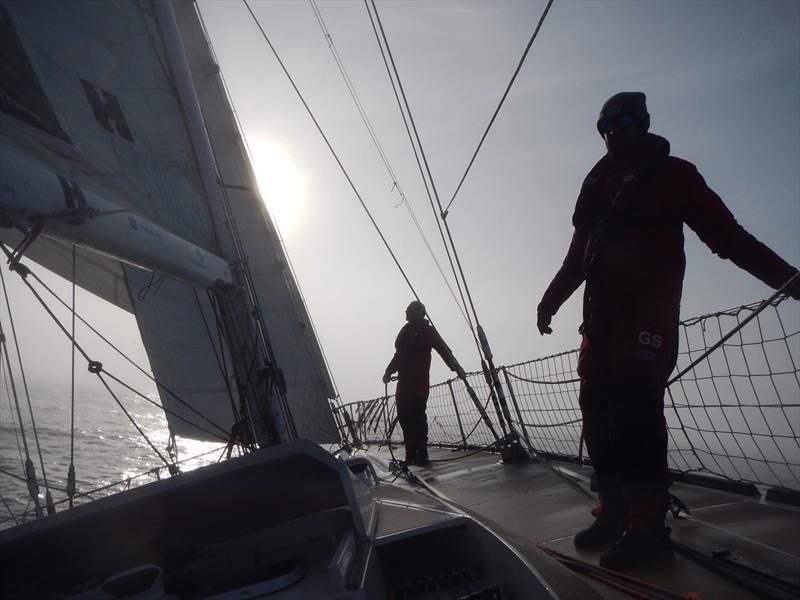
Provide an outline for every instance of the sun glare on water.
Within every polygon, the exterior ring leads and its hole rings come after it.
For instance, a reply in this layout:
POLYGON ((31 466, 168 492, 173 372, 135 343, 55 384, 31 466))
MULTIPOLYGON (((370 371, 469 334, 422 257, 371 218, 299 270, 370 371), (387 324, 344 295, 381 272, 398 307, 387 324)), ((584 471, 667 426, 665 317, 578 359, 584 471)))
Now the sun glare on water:
POLYGON ((299 171, 288 153, 279 145, 263 139, 255 138, 249 144, 255 174, 260 192, 271 216, 278 227, 283 238, 292 235, 300 225, 305 208, 306 196, 306 179, 299 171))

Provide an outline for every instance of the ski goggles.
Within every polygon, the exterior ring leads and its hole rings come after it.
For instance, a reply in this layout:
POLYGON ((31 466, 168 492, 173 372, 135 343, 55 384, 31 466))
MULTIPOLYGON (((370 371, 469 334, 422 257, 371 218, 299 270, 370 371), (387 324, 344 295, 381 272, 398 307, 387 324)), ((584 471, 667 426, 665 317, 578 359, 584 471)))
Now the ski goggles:
POLYGON ((624 114, 620 116, 608 117, 601 118, 597 123, 597 128, 600 134, 604 135, 618 129, 632 124, 637 121, 637 118, 631 115, 624 114))

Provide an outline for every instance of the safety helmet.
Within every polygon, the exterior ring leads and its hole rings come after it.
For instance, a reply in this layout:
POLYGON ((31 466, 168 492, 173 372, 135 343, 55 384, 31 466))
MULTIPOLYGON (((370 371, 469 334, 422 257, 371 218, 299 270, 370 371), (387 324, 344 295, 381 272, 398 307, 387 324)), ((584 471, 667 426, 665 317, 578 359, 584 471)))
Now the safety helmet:
POLYGON ((639 121, 645 131, 649 130, 650 122, 650 116, 647 110, 645 93, 639 92, 622 92, 614 95, 607 100, 602 107, 600 113, 597 123, 598 132, 603 135, 612 129, 619 121, 622 117, 632 117, 639 121))

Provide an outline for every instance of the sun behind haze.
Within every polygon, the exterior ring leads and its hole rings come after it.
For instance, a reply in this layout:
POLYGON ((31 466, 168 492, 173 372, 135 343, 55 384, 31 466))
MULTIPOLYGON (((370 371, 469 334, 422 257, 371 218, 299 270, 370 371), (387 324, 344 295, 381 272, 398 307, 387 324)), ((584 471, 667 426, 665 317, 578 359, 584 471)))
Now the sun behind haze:
POLYGON ((255 174, 262 197, 283 238, 290 237, 301 225, 306 206, 307 180, 287 151, 278 144, 258 136, 253 136, 248 143, 255 174))

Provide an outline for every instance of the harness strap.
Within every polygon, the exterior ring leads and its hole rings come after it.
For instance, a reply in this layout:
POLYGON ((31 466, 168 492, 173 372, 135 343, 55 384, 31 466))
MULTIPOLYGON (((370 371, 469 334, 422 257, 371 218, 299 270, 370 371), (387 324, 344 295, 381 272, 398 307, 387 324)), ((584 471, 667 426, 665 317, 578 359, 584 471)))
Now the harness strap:
MULTIPOLYGON (((590 315, 596 310, 598 302, 602 302, 597 293, 597 266, 601 260, 602 250, 610 229, 620 229, 628 227, 640 227, 679 231, 683 223, 675 217, 667 216, 643 216, 630 214, 631 208, 639 196, 647 189, 655 175, 664 163, 667 156, 659 156, 650 161, 639 174, 629 174, 624 177, 612 202, 610 211, 604 215, 595 214, 591 223, 586 265, 583 310, 583 321, 578 332, 585 336, 590 315)), ((603 184, 602 179, 592 187, 592 198, 588 198, 587 209, 590 205, 596 211, 603 184)), ((609 164, 600 162, 595 168, 604 180, 608 173, 609 164)))

